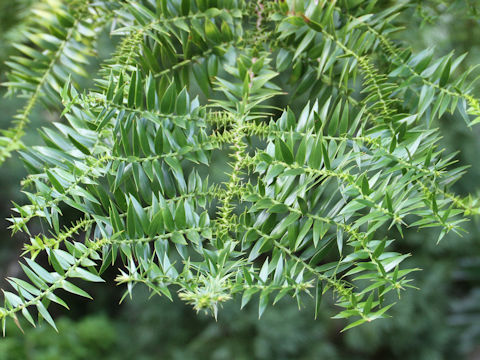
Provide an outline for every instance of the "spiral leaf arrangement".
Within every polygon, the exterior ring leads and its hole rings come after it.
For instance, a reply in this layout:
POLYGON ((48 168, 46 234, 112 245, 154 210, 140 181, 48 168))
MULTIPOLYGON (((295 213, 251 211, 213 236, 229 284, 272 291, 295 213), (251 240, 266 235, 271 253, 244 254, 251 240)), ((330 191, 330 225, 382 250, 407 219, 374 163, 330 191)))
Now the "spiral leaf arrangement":
POLYGON ((455 166, 455 158, 439 148, 440 134, 434 123, 447 112, 460 112, 469 126, 480 121, 480 106, 473 94, 472 70, 453 76, 464 56, 447 55, 436 59, 431 49, 415 54, 389 37, 400 28, 395 19, 409 7, 404 4, 387 7, 374 1, 340 1, 320 0, 262 1, 226 0, 60 1, 47 0, 35 5, 33 22, 24 43, 15 44, 20 53, 10 60, 9 91, 28 98, 11 129, 0 138, 0 162, 18 148, 30 174, 22 183, 28 202, 14 207, 12 229, 29 235, 21 263, 26 278, 7 278, 13 290, 5 291, 0 316, 3 322, 23 316, 34 325, 36 315, 56 327, 47 307, 52 301, 67 307, 61 296, 65 291, 86 297, 91 296, 71 281, 77 277, 89 282, 103 282, 102 275, 110 266, 119 266, 117 282, 126 286, 126 296, 140 283, 155 293, 172 299, 172 290, 198 311, 207 310, 216 316, 222 303, 239 295, 242 307, 257 298, 259 315, 286 295, 295 298, 301 306, 304 295, 314 296, 317 314, 323 294, 330 290, 339 309, 337 318, 350 318, 347 329, 385 316, 392 303, 388 294, 412 286, 408 274, 417 269, 402 268, 402 261, 410 255, 391 251, 393 242, 402 240, 404 227, 438 227, 438 241, 451 231, 458 233, 467 216, 479 214, 478 201, 473 197, 459 197, 448 189, 466 170, 455 166), (86 75, 85 65, 94 53, 98 37, 106 28, 120 40, 112 57, 102 65, 93 87, 81 91, 71 74, 86 75), (30 116, 38 101, 64 110, 60 121, 41 129, 44 146, 26 147, 20 141, 30 116), (62 210, 75 209, 79 219, 68 225, 62 218, 62 210), (48 231, 30 236, 29 224, 39 220, 48 231), (48 268, 36 262, 40 255, 48 257, 48 268))

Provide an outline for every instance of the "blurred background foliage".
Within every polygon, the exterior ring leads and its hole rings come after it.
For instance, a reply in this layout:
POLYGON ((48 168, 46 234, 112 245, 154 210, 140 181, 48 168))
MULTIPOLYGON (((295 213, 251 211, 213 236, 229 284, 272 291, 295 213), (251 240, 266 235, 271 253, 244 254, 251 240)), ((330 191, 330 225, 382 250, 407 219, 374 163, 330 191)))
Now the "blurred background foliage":
MULTIPOLYGON (((434 233, 407 231, 403 241, 398 241, 396 246, 414 255, 405 266, 423 269, 415 274, 415 285, 420 289, 404 291, 401 300, 391 312, 392 318, 361 326, 345 333, 338 333, 344 324, 337 320, 331 320, 331 307, 326 296, 319 319, 313 320, 313 303, 307 304, 299 313, 296 303, 290 300, 282 301, 267 311, 259 322, 255 303, 240 312, 238 303, 228 303, 220 313, 218 321, 204 314, 197 314, 182 303, 155 297, 148 299, 149 294, 138 288, 135 298, 117 305, 123 290, 113 286, 114 272, 110 276, 110 287, 86 289, 95 297, 94 303, 73 297, 70 301, 72 312, 57 311, 59 334, 45 324, 34 328, 24 325, 24 334, 10 322, 9 337, 0 340, 0 360, 34 359, 43 360, 112 359, 240 359, 347 359, 351 360, 376 359, 430 360, 443 359, 480 359, 480 224, 473 220, 467 227, 468 232, 463 237, 449 236, 436 245, 434 233)), ((411 9, 402 15, 406 30, 397 36, 417 51, 434 46, 439 57, 453 50, 458 55, 468 51, 465 65, 480 64, 480 7, 475 0, 463 1, 419 0, 411 2, 411 9)), ((0 278, 17 275, 19 267, 17 262, 23 240, 5 231, 12 201, 21 202, 20 181, 26 174, 19 157, 13 157, 0 168, 0 258, 0 278)), ((467 174, 455 185, 457 193, 478 192, 480 173, 478 158, 480 151, 480 128, 469 129, 460 117, 445 116, 439 124, 444 135, 443 146, 450 150, 458 150, 459 163, 472 165, 467 174)), ((12 51, 9 43, 22 31, 18 28, 30 2, 23 0, 0 0, 0 81, 4 80, 4 62, 12 51)), ((31 145, 41 142, 35 128, 57 118, 59 114, 38 110, 24 142, 31 145)), ((22 100, 1 97, 0 102, 0 128, 6 128, 22 100)), ((113 42, 106 34, 99 48, 97 64, 92 64, 92 73, 105 56, 113 50, 113 42)))

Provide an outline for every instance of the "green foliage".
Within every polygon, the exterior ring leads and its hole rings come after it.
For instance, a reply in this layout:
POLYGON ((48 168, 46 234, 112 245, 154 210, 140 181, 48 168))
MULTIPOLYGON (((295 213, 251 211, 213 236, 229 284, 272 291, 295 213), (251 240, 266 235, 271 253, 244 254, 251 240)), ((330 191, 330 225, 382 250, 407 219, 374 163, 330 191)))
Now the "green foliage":
POLYGON ((17 336, 4 339, 0 344, 0 352, 3 360, 31 359, 46 360, 62 359, 69 360, 79 360, 88 358, 92 356, 97 356, 106 359, 114 359, 111 353, 112 348, 116 340, 116 329, 108 320, 107 316, 98 316, 100 315, 83 318, 81 321, 76 322, 62 317, 58 322, 58 327, 62 334, 60 342, 58 336, 50 327, 45 326, 41 326, 24 334, 18 334, 16 328, 8 329, 17 336))
POLYGON ((0 140, 1 149, 0 158, 0 164, 14 151, 22 147, 21 138, 24 134, 24 129, 30 118, 36 103, 39 101, 51 106, 59 105, 60 99, 58 95, 63 85, 71 74, 87 76, 84 66, 88 62, 87 56, 92 55, 92 43, 95 39, 97 28, 104 22, 109 20, 108 14, 103 13, 100 6, 93 8, 89 7, 88 3, 72 2, 69 7, 56 0, 49 0, 44 2, 38 2, 31 10, 31 23, 27 23, 23 31, 26 35, 24 44, 20 42, 13 44, 20 52, 5 63, 12 69, 8 75, 8 82, 4 83, 12 93, 26 96, 28 100, 24 106, 15 117, 15 126, 8 130, 4 130, 0 140), (86 15, 91 11, 90 16, 86 15))
POLYGON ((467 169, 456 165, 455 154, 447 154, 438 146, 441 135, 434 124, 447 113, 458 113, 469 126, 480 121, 480 102, 472 95, 474 70, 458 71, 464 56, 437 56, 431 48, 416 54, 391 38, 401 27, 396 18, 409 8, 405 5, 386 6, 373 1, 298 1, 266 2, 184 0, 180 1, 104 2, 73 1, 64 5, 46 1, 51 16, 36 18, 26 44, 16 44, 22 54, 12 58, 8 85, 12 92, 27 96, 26 106, 19 111, 15 126, 3 134, 0 162, 21 146, 21 136, 38 99, 50 106, 63 106, 63 120, 41 130, 44 145, 25 149, 20 154, 31 173, 23 182, 28 204, 15 206, 11 229, 30 235, 21 264, 29 281, 16 278, 7 279, 15 291, 4 291, 5 303, 0 312, 3 321, 21 315, 34 325, 33 309, 55 328, 48 306, 50 301, 65 306, 61 291, 91 297, 71 281, 76 278, 99 283, 106 268, 121 263, 117 283, 126 285, 125 297, 140 283, 155 293, 171 299, 171 289, 198 311, 209 310, 216 316, 220 305, 238 294, 243 308, 255 297, 258 301, 258 315, 287 295, 296 298, 300 307, 306 294, 314 298, 317 315, 323 294, 331 289, 340 312, 334 317, 353 319, 344 330, 383 317, 393 304, 389 295, 411 286, 409 274, 417 269, 400 266, 409 255, 391 250, 393 241, 402 241, 404 227, 438 229, 438 242, 450 231, 459 233, 468 216, 479 214, 477 198, 454 195, 450 188, 467 169), (101 68, 94 87, 81 91, 69 74, 86 75, 83 67, 104 27, 120 38, 115 54, 101 68), (74 209, 81 215, 72 224, 63 222, 63 210, 74 209), (29 226, 36 220, 49 230, 31 236, 29 226), (48 256, 48 267, 36 259, 48 256), (227 168, 220 176, 215 168, 227 168))

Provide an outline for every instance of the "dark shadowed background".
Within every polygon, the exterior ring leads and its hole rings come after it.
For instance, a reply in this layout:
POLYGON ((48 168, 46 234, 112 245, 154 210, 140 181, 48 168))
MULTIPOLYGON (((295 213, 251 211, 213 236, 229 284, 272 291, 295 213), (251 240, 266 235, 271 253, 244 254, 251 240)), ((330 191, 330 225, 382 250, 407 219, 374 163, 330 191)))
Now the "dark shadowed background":
MULTIPOLYGON (((7 337, 0 340, 0 360, 35 359, 45 360, 108 359, 133 359, 138 360, 161 359, 376 359, 430 360, 443 359, 480 359, 480 223, 473 221, 465 227, 469 231, 461 238, 453 234, 435 245, 436 231, 407 231, 403 240, 397 242, 397 247, 413 255, 404 266, 422 268, 414 276, 418 290, 408 289, 391 312, 392 318, 374 322, 340 334, 343 323, 331 319, 331 301, 326 295, 319 319, 313 320, 313 303, 298 311, 295 301, 287 299, 267 310, 259 322, 255 302, 241 312, 238 302, 227 303, 220 313, 218 321, 204 314, 197 314, 189 307, 178 301, 171 302, 157 296, 148 300, 149 294, 139 288, 132 299, 118 304, 124 289, 114 286, 114 271, 107 275, 108 286, 90 287, 89 291, 96 300, 91 301, 75 298, 70 299, 71 311, 54 308, 59 330, 58 334, 45 323, 34 329, 26 325, 24 335, 10 322, 7 337)), ((474 16, 471 7, 474 1, 457 1, 459 6, 447 9, 439 0, 424 1, 423 10, 417 9, 412 1, 412 9, 404 19, 406 30, 399 36, 417 51, 434 45, 439 57, 454 49, 457 56, 467 51, 466 65, 480 64, 480 16, 474 16)), ((12 201, 21 202, 20 181, 27 173, 18 157, 13 157, 0 168, 0 278, 19 275, 18 259, 25 235, 11 236, 7 221, 12 201)), ((457 156, 460 163, 473 165, 455 188, 457 193, 478 192, 480 188, 480 128, 469 129, 460 117, 446 115, 437 125, 442 128, 444 148, 460 151, 457 156)), ((23 11, 28 7, 28 1, 0 0, 0 79, 4 82, 4 62, 13 51, 10 44, 19 33, 18 24, 23 11)), ((48 126, 49 121, 58 120, 59 114, 49 112, 38 107, 25 141, 29 145, 41 142, 35 127, 48 126)), ((0 128, 6 128, 23 100, 1 97, 0 102, 0 128)), ((105 34, 97 63, 113 49, 113 41, 105 34)), ((93 75, 97 64, 92 64, 93 75)))

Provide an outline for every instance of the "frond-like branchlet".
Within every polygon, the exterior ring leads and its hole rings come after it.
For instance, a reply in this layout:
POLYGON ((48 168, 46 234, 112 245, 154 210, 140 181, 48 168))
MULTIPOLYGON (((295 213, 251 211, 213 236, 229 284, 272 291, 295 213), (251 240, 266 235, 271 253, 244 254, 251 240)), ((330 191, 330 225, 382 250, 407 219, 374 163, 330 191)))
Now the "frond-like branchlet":
POLYGON ((300 306, 305 294, 315 297, 317 314, 323 294, 331 288, 340 311, 336 318, 355 318, 345 329, 386 316, 392 304, 386 295, 412 286, 409 274, 417 269, 403 268, 403 261, 411 254, 395 251, 406 227, 438 227, 439 240, 451 231, 459 233, 466 216, 480 214, 476 197, 461 198, 449 188, 467 169, 455 166, 455 154, 445 154, 439 145, 440 134, 433 124, 447 111, 460 111, 471 126, 480 114, 478 102, 471 93, 470 72, 453 76, 463 57, 447 56, 435 59, 431 49, 416 55, 392 42, 389 34, 400 29, 395 20, 405 7, 401 5, 380 10, 374 1, 364 1, 349 9, 346 1, 309 0, 252 2, 239 0, 185 0, 179 1, 127 1, 116 4, 80 2, 54 8, 53 15, 39 21, 30 38, 34 46, 16 45, 26 56, 13 59, 10 88, 28 96, 26 107, 19 113, 17 126, 5 135, 2 159, 19 146, 21 134, 37 100, 64 105, 64 120, 40 130, 45 144, 21 152, 30 173, 23 183, 28 203, 15 206, 11 229, 26 232, 34 219, 46 224, 49 232, 29 238, 22 267, 30 281, 9 278, 14 292, 6 292, 0 318, 15 318, 21 314, 34 325, 30 307, 54 326, 46 305, 49 300, 65 305, 56 290, 62 289, 86 297, 90 296, 68 280, 73 277, 96 282, 109 266, 120 265, 117 283, 127 285, 125 295, 132 295, 134 286, 141 283, 157 294, 171 298, 173 289, 198 311, 209 310, 216 316, 222 303, 240 294, 242 307, 258 296, 259 315, 286 295, 296 298, 300 306), (81 73, 101 25, 115 18, 112 34, 121 38, 113 55, 101 68, 95 86, 82 93, 66 74, 81 73), (71 207, 84 215, 72 224, 64 226, 61 215, 71 207), (34 262, 42 253, 49 257, 50 271, 34 262))
POLYGON ((8 75, 8 81, 2 85, 8 86, 10 94, 14 94, 26 98, 26 103, 16 114, 11 128, 3 131, 0 140, 0 165, 14 151, 23 147, 21 139, 25 132, 25 128, 38 101, 49 107, 60 108, 61 104, 59 94, 70 75, 87 77, 88 58, 94 55, 94 44, 98 33, 109 16, 101 10, 101 6, 91 7, 88 1, 75 1, 65 4, 57 0, 46 0, 34 4, 31 13, 32 20, 25 32, 25 40, 21 43, 14 44, 19 53, 6 62, 11 69, 8 75))

